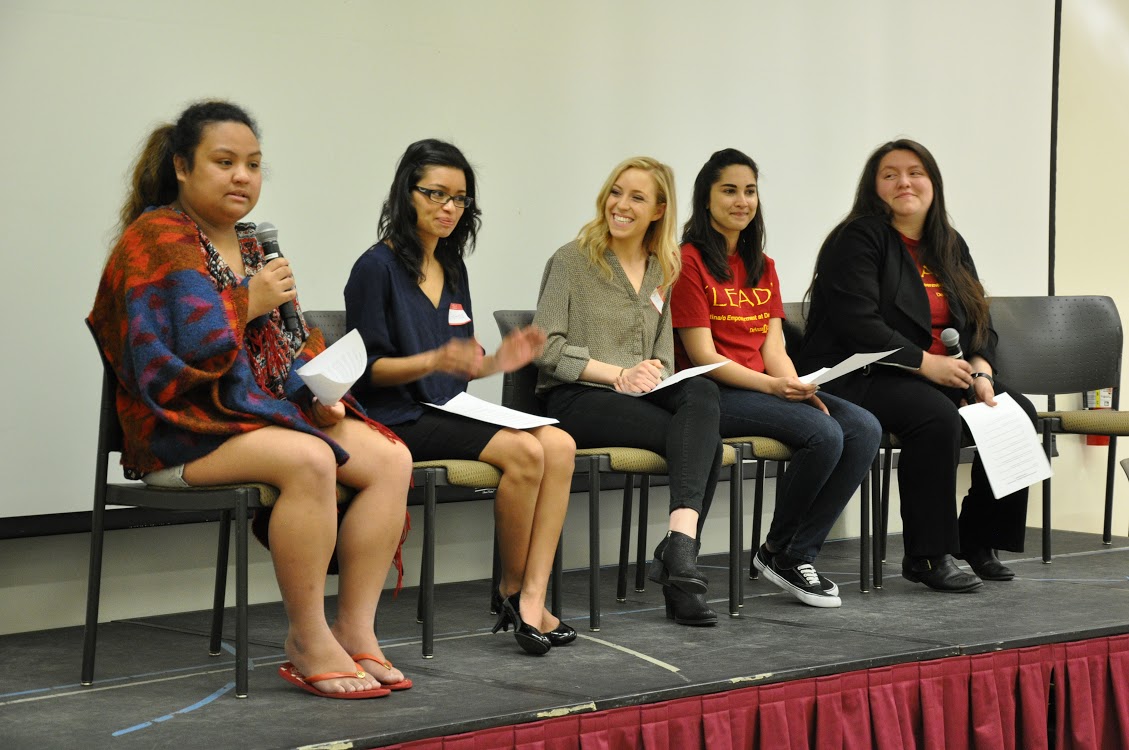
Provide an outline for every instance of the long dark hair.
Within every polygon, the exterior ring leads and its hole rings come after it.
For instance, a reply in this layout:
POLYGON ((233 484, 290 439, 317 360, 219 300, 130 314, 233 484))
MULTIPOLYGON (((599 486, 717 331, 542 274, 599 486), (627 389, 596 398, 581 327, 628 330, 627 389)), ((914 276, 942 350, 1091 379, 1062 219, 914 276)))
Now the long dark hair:
MULTIPOLYGON (((726 238, 712 225, 709 207, 709 201, 712 187, 719 181, 721 173, 725 168, 733 165, 748 166, 759 181, 759 169, 754 160, 739 150, 728 148, 713 153, 698 173, 694 184, 690 218, 683 227, 682 243, 691 243, 698 249, 709 272, 719 282, 729 281, 732 275, 730 271, 726 238)), ((764 249, 766 240, 763 216, 763 206, 760 202, 758 189, 758 206, 752 222, 739 234, 736 251, 744 265, 748 284, 755 284, 762 274, 765 266, 764 249)))
POLYGON ((434 255, 444 270, 446 281, 457 287, 459 261, 473 250, 481 221, 481 211, 478 205, 475 174, 469 162, 458 148, 452 144, 435 139, 425 139, 411 144, 399 160, 388 196, 383 203, 378 228, 378 235, 390 248, 404 268, 420 282, 424 280, 422 272, 423 249, 418 235, 416 210, 412 202, 412 192, 429 167, 447 167, 461 170, 465 175, 467 195, 473 200, 449 236, 438 240, 434 255))
POLYGON ((189 170, 193 169, 195 151, 201 140, 204 128, 212 123, 239 122, 251 129, 256 138, 260 137, 257 125, 244 109, 227 101, 212 100, 196 102, 185 109, 174 124, 161 124, 149 135, 133 167, 129 193, 119 213, 119 235, 148 207, 165 205, 173 202, 178 196, 179 187, 174 166, 174 156, 183 157, 189 170))
MULTIPOLYGON (((957 299, 974 328, 973 347, 978 349, 986 342, 989 322, 988 305, 984 289, 969 267, 962 262, 961 242, 958 234, 952 226, 945 207, 943 181, 939 167, 934 157, 921 143, 908 139, 898 139, 884 144, 874 151, 867 160, 859 180, 853 206, 847 217, 834 228, 822 245, 816 263, 817 272, 823 255, 845 227, 856 219, 866 216, 878 216, 889 222, 892 217, 892 209, 877 193, 877 176, 879 165, 884 157, 891 152, 901 150, 912 152, 920 159, 933 186, 933 200, 927 213, 919 246, 923 263, 929 266, 937 277, 946 293, 957 299)), ((815 282, 815 275, 808 291, 809 298, 815 282)))

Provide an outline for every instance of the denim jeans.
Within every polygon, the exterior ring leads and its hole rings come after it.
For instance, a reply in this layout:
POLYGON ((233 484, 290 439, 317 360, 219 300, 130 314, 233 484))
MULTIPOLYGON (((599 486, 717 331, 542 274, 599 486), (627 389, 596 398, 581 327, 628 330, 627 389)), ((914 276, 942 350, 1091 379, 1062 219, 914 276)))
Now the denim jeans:
POLYGON ((722 449, 718 428, 718 402, 717 389, 713 381, 698 376, 642 397, 633 397, 602 388, 580 385, 555 386, 547 395, 547 414, 561 421, 559 426, 573 437, 578 448, 592 448, 613 446, 643 448, 664 456, 668 462, 669 475, 670 511, 685 507, 699 512, 699 532, 714 496, 722 455, 722 449))
POLYGON ((790 446, 795 451, 783 477, 778 477, 781 492, 766 539, 771 549, 810 563, 815 560, 829 532, 868 470, 878 449, 882 431, 878 420, 869 412, 847 401, 821 392, 819 396, 830 412, 830 417, 807 403, 787 401, 769 394, 721 385, 719 389, 721 406, 720 429, 723 437, 758 436, 773 438, 790 446))

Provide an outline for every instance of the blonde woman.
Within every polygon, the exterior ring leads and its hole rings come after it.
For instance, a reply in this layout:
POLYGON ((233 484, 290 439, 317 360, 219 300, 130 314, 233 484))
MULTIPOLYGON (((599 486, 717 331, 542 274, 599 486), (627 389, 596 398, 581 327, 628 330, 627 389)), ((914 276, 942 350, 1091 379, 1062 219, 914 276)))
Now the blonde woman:
POLYGON ((676 212, 673 177, 669 167, 649 157, 635 157, 619 164, 604 183, 596 202, 597 217, 582 228, 577 239, 558 249, 545 268, 534 323, 548 336, 543 352, 536 361, 540 369, 538 392, 547 400, 547 410, 582 448, 610 445, 644 448, 665 456, 670 468, 670 522, 668 534, 656 549, 651 578, 663 584, 667 617, 685 625, 713 625, 718 619, 705 602, 707 580, 696 565, 700 532, 715 489, 721 458, 717 385, 705 378, 693 378, 657 391, 653 390, 675 370, 669 294, 680 269, 678 246, 675 241, 676 212))

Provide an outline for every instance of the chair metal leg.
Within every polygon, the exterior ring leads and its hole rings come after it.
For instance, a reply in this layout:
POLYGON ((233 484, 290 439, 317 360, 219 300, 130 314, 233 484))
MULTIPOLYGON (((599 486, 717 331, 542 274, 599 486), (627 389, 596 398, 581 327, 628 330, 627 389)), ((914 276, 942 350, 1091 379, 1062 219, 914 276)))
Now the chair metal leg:
POLYGON ((647 539, 649 508, 649 498, 650 476, 641 474, 640 481, 636 563, 635 592, 641 592, 645 591, 646 566, 648 558, 647 539))
MULTIPOLYGON (((885 513, 882 500, 878 493, 871 491, 871 520, 872 524, 871 533, 872 544, 871 557, 873 565, 873 583, 875 589, 882 589, 884 573, 883 566, 884 561, 883 557, 884 549, 880 555, 878 544, 885 545, 885 527, 881 526, 885 513)), ((888 485, 885 486, 888 492, 888 485)))
POLYGON ((860 505, 862 509, 860 521, 860 591, 867 594, 870 588, 868 559, 869 553, 869 539, 867 527, 868 522, 867 511, 871 501, 871 473, 869 470, 863 477, 860 487, 860 505))
MULTIPOLYGON (((1044 564, 1052 563, 1051 536, 1051 478, 1046 478, 1042 484, 1042 513, 1043 517, 1042 530, 1042 560, 1044 564)), ((1049 462, 1051 460, 1052 450, 1051 420, 1044 420, 1043 429, 1043 446, 1049 462)))
POLYGON ((626 583, 630 552, 631 524, 633 497, 633 474, 626 474, 623 492, 622 514, 618 569, 617 574, 617 582, 616 601, 621 602, 626 602, 626 583))
POLYGON ((228 567, 231 530, 231 510, 222 510, 218 526, 218 544, 214 591, 213 606, 209 652, 210 656, 219 656, 222 652, 222 634, 226 593, 226 584, 228 567))
MULTIPOLYGON (((493 536, 491 588, 490 586, 488 610, 490 614, 495 615, 500 613, 496 611, 494 594, 500 590, 501 566, 500 550, 496 527, 493 536)), ((558 547, 558 558, 559 556, 559 545, 558 547)))
POLYGON ((551 585, 552 589, 551 600, 551 613, 559 619, 562 611, 563 583, 563 533, 559 540, 554 558, 554 562, 551 577, 551 585))
POLYGON ((100 453, 97 473, 95 499, 92 514, 91 546, 88 570, 88 581, 87 602, 83 652, 81 670, 81 684, 85 686, 92 685, 95 659, 100 593, 100 585, 103 553, 105 514, 105 470, 100 453))
POLYGON ((589 551, 590 585, 590 617, 589 628, 593 631, 600 631, 600 607, 599 603, 600 585, 599 577, 600 571, 599 527, 600 515, 599 509, 600 503, 600 479, 598 457, 592 456, 589 460, 589 537, 590 547, 589 551))
POLYGON ((434 657, 434 588, 437 487, 436 469, 430 469, 425 472, 425 490, 423 556, 421 567, 421 589, 420 614, 423 626, 422 655, 426 660, 434 657))
MULTIPOLYGON (((753 560, 761 542, 761 530, 763 507, 764 486, 766 475, 766 461, 758 458, 757 462, 755 479, 753 525, 751 543, 751 551, 748 578, 752 580, 758 580, 759 572, 755 567, 753 560)), ((777 470, 778 477, 781 472, 777 470)))
POLYGON ((236 677, 235 698, 245 698, 248 694, 249 635, 248 630, 248 526, 247 522, 249 505, 248 497, 254 490, 244 489, 239 494, 239 500, 235 508, 236 560, 236 677))
POLYGON ((881 465, 882 474, 881 493, 881 504, 880 535, 876 537, 879 553, 879 558, 884 564, 887 559, 887 540, 889 519, 892 460, 892 449, 887 448, 883 453, 881 465))
MULTIPOLYGON (((870 572, 870 557, 872 553, 870 533, 871 523, 870 519, 871 503, 870 492, 865 492, 860 500, 860 593, 868 593, 871 587, 870 572)), ((871 485, 873 477, 876 476, 877 456, 871 467, 870 477, 864 480, 864 486, 871 485)))
POLYGON ((1103 535, 1103 544, 1112 545, 1112 522, 1114 487, 1114 480, 1116 473, 1117 462, 1116 455, 1117 440, 1116 436, 1109 436, 1104 516, 1103 535))
POLYGON ((730 523, 729 572, 729 613, 732 618, 740 615, 738 610, 742 598, 740 574, 741 568, 743 513, 743 459, 745 444, 733 446, 737 452, 737 458, 730 470, 730 523))

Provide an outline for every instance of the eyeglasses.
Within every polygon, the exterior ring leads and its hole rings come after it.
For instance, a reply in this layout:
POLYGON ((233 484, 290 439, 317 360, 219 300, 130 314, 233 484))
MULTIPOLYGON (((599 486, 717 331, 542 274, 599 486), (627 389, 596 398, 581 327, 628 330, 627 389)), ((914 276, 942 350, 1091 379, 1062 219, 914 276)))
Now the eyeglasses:
POLYGON ((459 208, 468 208, 473 204, 474 200, 471 196, 465 195, 451 195, 443 191, 430 189, 420 186, 415 186, 415 190, 423 194, 432 202, 442 205, 446 205, 449 201, 453 201, 455 206, 459 208))

